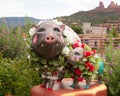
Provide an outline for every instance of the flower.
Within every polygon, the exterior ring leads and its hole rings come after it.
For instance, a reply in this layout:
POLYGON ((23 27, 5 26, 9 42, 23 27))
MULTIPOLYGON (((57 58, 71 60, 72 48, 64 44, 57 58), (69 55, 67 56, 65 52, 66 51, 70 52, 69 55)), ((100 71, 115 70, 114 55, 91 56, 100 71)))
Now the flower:
POLYGON ((74 49, 78 47, 79 47, 79 43, 75 43, 72 45, 73 49, 74 49))
POLYGON ((71 76, 72 79, 74 79, 74 76, 71 76))
POLYGON ((56 19, 52 20, 57 24, 59 25, 63 25, 64 24, 56 19))
POLYGON ((58 74, 58 73, 56 71, 51 74, 56 75, 58 74))
POLYGON ((89 51, 87 51, 84 53, 84 57, 88 57, 92 55, 93 54, 89 51))
POLYGON ((108 78, 105 78, 105 83, 108 83, 109 82, 108 78))
POLYGON ((62 51, 62 54, 67 55, 70 53, 70 49, 66 46, 65 46, 62 51))
POLYGON ((83 81, 85 79, 82 77, 77 78, 78 81, 83 81))
POLYGON ((85 68, 88 69, 89 69, 91 65, 89 61, 88 61, 86 62, 85 63, 85 68))
POLYGON ((84 63, 86 64, 85 67, 86 68, 91 72, 93 72, 95 68, 89 61, 84 63))
POLYGON ((78 47, 84 48, 84 46, 86 45, 82 44, 81 43, 78 39, 77 42, 76 42, 72 45, 73 49, 77 48, 78 47))
POLYGON ((92 50, 92 53, 95 54, 96 54, 96 50, 92 50))
POLYGON ((94 71, 95 67, 92 65, 90 65, 89 71, 92 72, 94 71))
POLYGON ((30 55, 29 55, 27 57, 30 61, 30 55))
POLYGON ((111 76, 113 72, 111 68, 109 71, 108 71, 111 76))
POLYGON ((81 47, 84 48, 86 46, 83 44, 81 44, 81 47))
POLYGON ((1 30, 3 34, 5 31, 4 29, 1 30))
POLYGON ((25 41, 27 38, 27 36, 24 32, 22 35, 25 41))
POLYGON ((32 27, 29 31, 30 36, 32 37, 36 32, 36 28, 34 27, 32 27))
POLYGON ((78 76, 79 75, 83 72, 78 68, 75 68, 75 72, 78 76))

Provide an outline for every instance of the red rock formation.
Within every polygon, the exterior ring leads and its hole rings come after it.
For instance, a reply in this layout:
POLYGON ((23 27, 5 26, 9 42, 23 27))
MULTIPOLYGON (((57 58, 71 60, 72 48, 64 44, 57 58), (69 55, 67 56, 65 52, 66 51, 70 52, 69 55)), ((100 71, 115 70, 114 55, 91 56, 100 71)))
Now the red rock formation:
POLYGON ((96 9, 104 9, 105 8, 103 2, 101 1, 100 0, 99 5, 96 9))
MULTIPOLYGON (((107 8, 109 9, 113 8, 111 9, 116 8, 120 8, 120 5, 119 5, 116 3, 112 1, 111 2, 107 8)), ((96 9, 100 10, 101 9, 106 9, 102 1, 100 1, 99 4, 99 6, 94 9, 96 9)))
POLYGON ((117 4, 115 4, 112 0, 110 4, 108 7, 109 8, 117 8, 117 4))
POLYGON ((104 8, 104 5, 102 1, 100 1, 99 4, 99 8, 104 8))

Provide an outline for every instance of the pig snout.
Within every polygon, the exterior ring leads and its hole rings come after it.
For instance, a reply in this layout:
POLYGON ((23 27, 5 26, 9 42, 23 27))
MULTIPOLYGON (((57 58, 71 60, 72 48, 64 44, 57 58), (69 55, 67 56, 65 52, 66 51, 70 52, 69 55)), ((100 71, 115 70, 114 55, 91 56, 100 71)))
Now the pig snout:
POLYGON ((54 43, 55 41, 55 36, 51 34, 47 35, 45 38, 45 42, 48 43, 54 43))

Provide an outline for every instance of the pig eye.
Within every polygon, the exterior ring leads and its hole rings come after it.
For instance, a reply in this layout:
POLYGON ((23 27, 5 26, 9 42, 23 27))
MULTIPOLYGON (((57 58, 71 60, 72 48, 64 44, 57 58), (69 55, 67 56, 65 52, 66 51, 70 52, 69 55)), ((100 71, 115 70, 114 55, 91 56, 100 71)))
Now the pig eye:
POLYGON ((78 55, 76 56, 81 55, 77 52, 75 52, 75 55, 78 55))
POLYGON ((38 32, 42 32, 46 30, 44 28, 40 28, 38 31, 38 32))
POLYGON ((59 28, 55 27, 53 30, 57 32, 60 32, 59 28))

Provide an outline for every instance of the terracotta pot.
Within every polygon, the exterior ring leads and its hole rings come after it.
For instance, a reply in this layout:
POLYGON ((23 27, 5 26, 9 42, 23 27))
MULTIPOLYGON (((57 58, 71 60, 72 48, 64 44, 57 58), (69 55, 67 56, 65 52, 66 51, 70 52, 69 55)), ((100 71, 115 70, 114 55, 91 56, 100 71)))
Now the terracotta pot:
POLYGON ((12 96, 14 95, 7 93, 9 94, 5 94, 5 96, 12 96))
POLYGON ((69 86, 71 85, 73 80, 69 78, 67 79, 63 79, 61 83, 56 82, 53 88, 53 91, 49 91, 45 89, 40 87, 40 85, 38 85, 32 88, 31 91, 31 96, 107 96, 107 87, 103 84, 99 84, 97 80, 92 80, 91 85, 92 86, 88 89, 84 89, 85 81, 79 82, 79 85, 82 87, 79 89, 74 89, 69 86))

